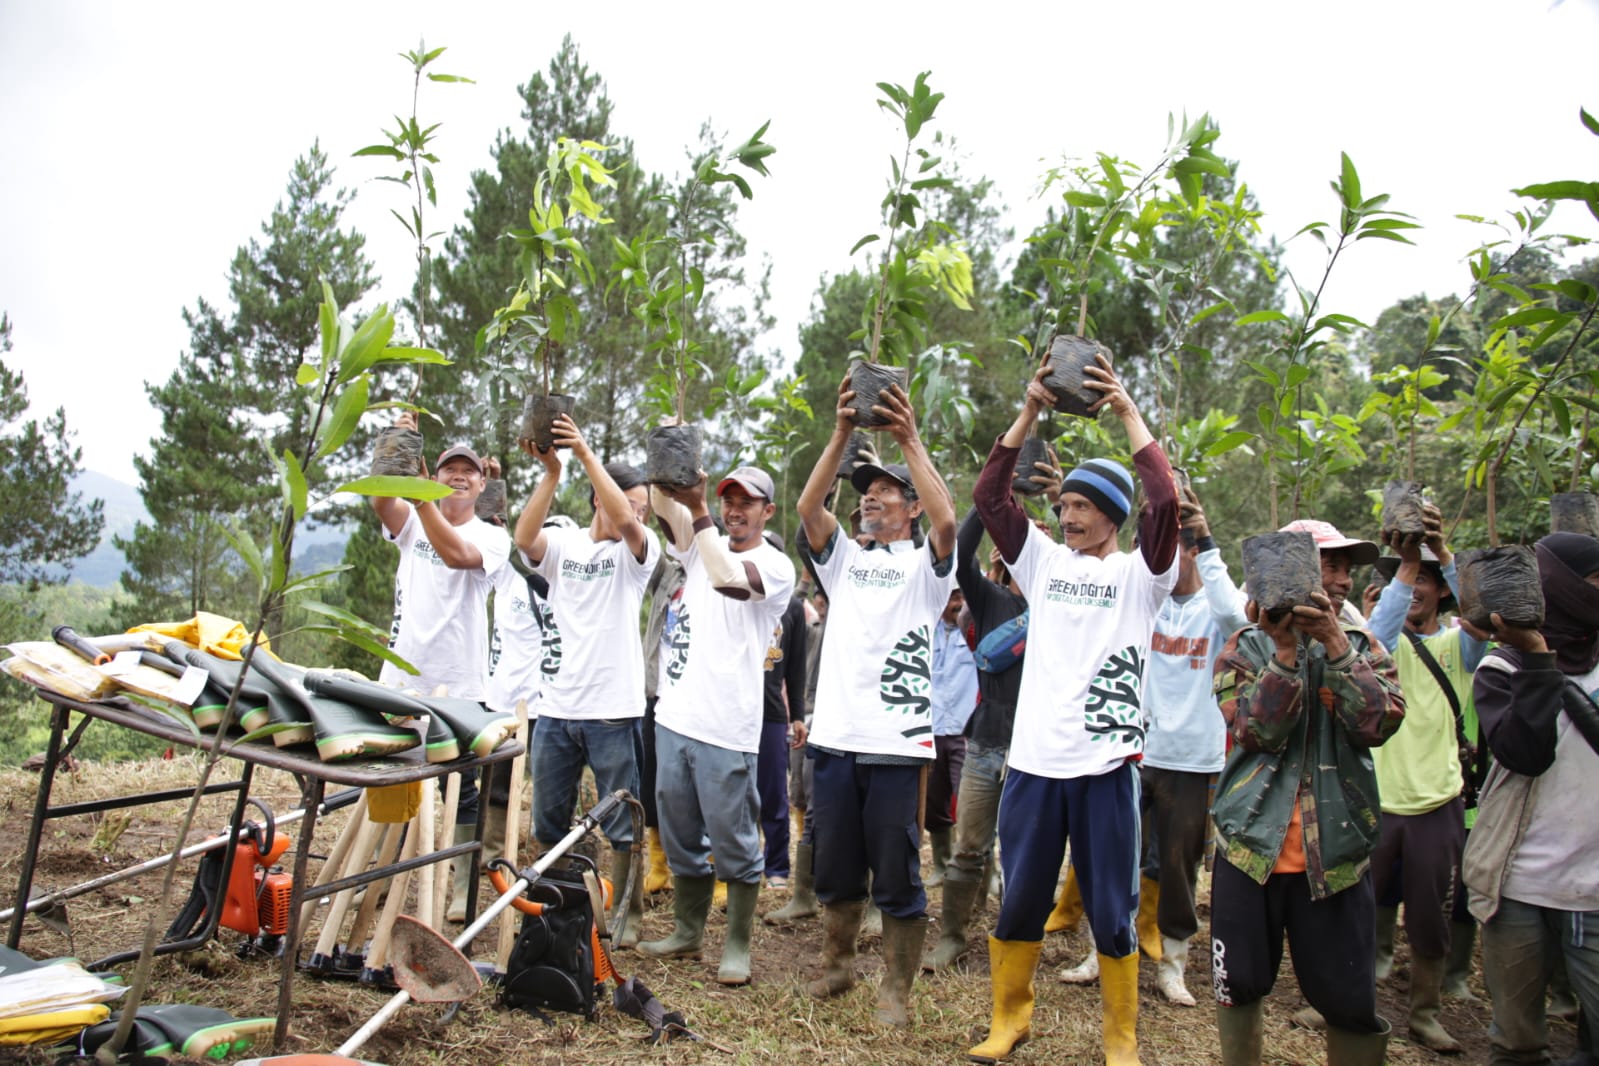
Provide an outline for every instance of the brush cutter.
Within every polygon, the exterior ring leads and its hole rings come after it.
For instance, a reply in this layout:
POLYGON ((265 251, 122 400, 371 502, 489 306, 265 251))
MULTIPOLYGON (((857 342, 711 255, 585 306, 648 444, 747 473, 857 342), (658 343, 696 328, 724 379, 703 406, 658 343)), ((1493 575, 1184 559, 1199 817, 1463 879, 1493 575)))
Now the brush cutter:
MULTIPOLYGON (((402 989, 336 1051, 337 1055, 351 1056, 409 1001, 459 1002, 481 988, 481 975, 461 951, 532 886, 587 833, 598 828, 624 803, 638 803, 623 790, 602 798, 590 811, 583 815, 569 833, 512 883, 452 942, 421 922, 397 920, 393 931, 392 960, 396 981, 402 989)), ((619 894, 614 921, 625 916, 626 892, 619 894)), ((631 866, 626 888, 630 888, 634 872, 631 866)))

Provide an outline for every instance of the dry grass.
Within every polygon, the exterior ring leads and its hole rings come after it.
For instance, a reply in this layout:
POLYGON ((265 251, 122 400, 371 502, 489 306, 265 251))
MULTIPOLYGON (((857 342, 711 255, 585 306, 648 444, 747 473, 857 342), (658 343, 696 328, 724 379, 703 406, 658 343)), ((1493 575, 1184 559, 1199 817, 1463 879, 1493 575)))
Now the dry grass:
MULTIPOLYGON (((438 1006, 409 1005, 362 1050, 363 1056, 395 1066, 561 1062, 600 1066, 649 1060, 664 1063, 925 1063, 964 1061, 964 1051, 983 1037, 990 1011, 986 940, 977 940, 962 972, 917 981, 913 1025, 907 1032, 885 1030, 872 1022, 875 979, 882 970, 874 942, 862 946, 856 989, 830 1002, 814 1002, 803 990, 819 958, 819 925, 813 920, 788 929, 757 925, 753 947, 755 982, 749 989, 724 990, 713 980, 723 927, 713 914, 704 962, 658 962, 627 951, 616 962, 645 980, 667 1007, 682 1010, 707 1043, 678 1042, 652 1050, 641 1046, 642 1025, 605 1006, 591 1023, 559 1014, 549 1026, 526 1014, 497 1009, 486 992, 467 1004, 452 1024, 441 1027, 438 1006)), ((1054 976, 1080 959, 1089 946, 1084 934, 1050 936, 1039 969, 1033 1039, 1013 1059, 1024 1064, 1101 1062, 1098 988, 1063 985, 1054 976)), ((152 1002, 202 1002, 243 1016, 270 1015, 277 1005, 277 962, 234 957, 237 934, 226 933, 202 952, 158 960, 152 1002)), ((109 855, 98 855, 89 847, 99 820, 84 817, 50 823, 45 834, 36 891, 69 885, 170 849, 181 803, 137 808, 109 855)), ((136 945, 161 875, 151 873, 69 902, 70 937, 30 919, 20 946, 36 958, 67 953, 90 959, 136 945)), ((1168 1005, 1154 992, 1152 964, 1143 964, 1139 1040, 1145 1066, 1219 1062, 1213 1014, 1208 1005, 1209 953, 1196 950, 1190 956, 1188 983, 1202 1003, 1196 1010, 1168 1005)), ((296 979, 290 1051, 330 1051, 361 1026, 389 997, 377 991, 303 975, 296 979)), ((185 787, 195 781, 197 762, 183 759, 111 766, 83 765, 76 774, 57 779, 56 804, 150 789, 185 787)), ((1267 1007, 1267 1062, 1320 1063, 1325 1058, 1321 1036, 1290 1029, 1287 1017, 1301 1005, 1288 961, 1267 1007)), ((13 885, 38 778, 22 771, 0 771, 0 803, 9 829, 0 845, 0 885, 13 885)), ((1403 1040, 1405 955, 1402 945, 1395 979, 1378 991, 1384 1012, 1396 1025, 1389 1061, 1397 1066, 1418 1066, 1446 1061, 1403 1040)), ((1486 1062, 1487 1007, 1449 1004, 1443 1021, 1468 1047, 1457 1063, 1486 1062)), ((298 804, 298 786, 284 773, 260 772, 253 790, 279 812, 298 804)), ((209 798, 198 824, 207 835, 224 825, 231 800, 225 796, 209 798)), ((647 937, 664 935, 671 923, 665 896, 652 902, 643 931, 647 937)), ((326 853, 345 815, 328 818, 317 834, 318 853, 326 853)), ((1571 1025, 1555 1023, 1556 1054, 1568 1054, 1575 1043, 1571 1025)), ((492 957, 492 938, 479 937, 473 957, 492 957)), ((787 893, 766 892, 762 911, 781 905, 787 893)), ((178 879, 185 894, 192 877, 192 863, 178 879)), ((21 1061, 49 1062, 45 1052, 33 1052, 21 1061)), ((929 910, 939 909, 936 888, 929 910)))

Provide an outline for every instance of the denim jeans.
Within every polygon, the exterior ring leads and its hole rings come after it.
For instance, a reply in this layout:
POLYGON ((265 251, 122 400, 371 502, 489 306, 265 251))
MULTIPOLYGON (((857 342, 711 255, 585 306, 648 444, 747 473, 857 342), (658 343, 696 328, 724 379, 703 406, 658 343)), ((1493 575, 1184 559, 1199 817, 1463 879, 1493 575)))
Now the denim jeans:
POLYGON ((757 755, 725 748, 688 738, 656 723, 656 796, 661 838, 670 869, 675 876, 701 878, 714 875, 724 881, 760 884, 763 866, 758 827, 757 755), (717 861, 714 870, 709 861, 712 853, 717 861))
POLYGON ((1548 1062, 1548 1037, 1545 1013, 1546 989, 1557 954, 1564 957, 1572 991, 1580 1003, 1590 1037, 1599 1018, 1599 911, 1573 912, 1550 909, 1502 897, 1499 910, 1482 928, 1484 975, 1492 1001, 1492 1023, 1489 1030, 1491 1066, 1548 1062))
POLYGON ((945 876, 952 881, 978 882, 994 847, 999 806, 1005 777, 1007 748, 987 747, 968 741, 959 784, 953 855, 945 876))
MULTIPOLYGON (((578 720, 542 716, 532 738, 532 773, 535 784, 533 805, 535 838, 544 848, 554 845, 566 836, 572 826, 582 771, 586 764, 593 771, 598 794, 602 797, 621 789, 636 797, 640 791, 639 767, 642 756, 641 718, 578 720)), ((603 830, 614 848, 633 843, 631 815, 625 805, 608 817, 603 830)))

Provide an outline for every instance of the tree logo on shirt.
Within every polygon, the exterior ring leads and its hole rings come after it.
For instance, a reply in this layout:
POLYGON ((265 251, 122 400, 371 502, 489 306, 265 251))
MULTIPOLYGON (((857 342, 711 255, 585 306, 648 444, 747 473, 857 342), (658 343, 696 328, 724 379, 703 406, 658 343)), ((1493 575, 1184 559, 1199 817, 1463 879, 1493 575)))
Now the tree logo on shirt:
POLYGON ((932 747, 931 696, 931 650, 930 627, 924 624, 906 633, 894 646, 885 662, 881 675, 879 693, 886 712, 908 716, 912 723, 901 730, 901 735, 927 747, 932 747))
POLYGON ((682 677, 686 668, 692 627, 690 615, 685 605, 673 610, 667 629, 667 656, 665 672, 669 682, 675 685, 682 677))
POLYGON ((558 675, 562 660, 562 639, 552 610, 548 604, 535 598, 533 604, 533 611, 537 618, 542 631, 540 670, 543 677, 552 679, 558 675))
POLYGON ((1136 745, 1141 743, 1145 733, 1142 723, 1140 692, 1145 658, 1138 646, 1129 645, 1108 657, 1090 683, 1085 708, 1085 728, 1093 742, 1105 738, 1119 743, 1136 745))

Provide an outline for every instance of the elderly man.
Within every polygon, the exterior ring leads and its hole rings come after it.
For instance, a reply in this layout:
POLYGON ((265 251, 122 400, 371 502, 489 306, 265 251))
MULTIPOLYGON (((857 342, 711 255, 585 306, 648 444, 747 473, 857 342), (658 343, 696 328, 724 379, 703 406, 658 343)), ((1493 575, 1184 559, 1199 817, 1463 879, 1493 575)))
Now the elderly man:
POLYGON ((1093 458, 1070 472, 1060 488, 1062 545, 1035 528, 1010 493, 1017 452, 1054 395, 1043 384, 1047 365, 1029 381, 1020 413, 992 449, 973 493, 977 511, 1029 605, 1028 643, 998 823, 1006 891, 990 947, 993 1012, 988 1038, 967 1053, 974 1062, 999 1062, 1030 1035, 1034 976, 1068 838, 1100 962, 1105 1056, 1111 1066, 1137 1063, 1137 941, 1131 917, 1138 904, 1139 816, 1137 764, 1144 742, 1143 676, 1157 614, 1177 579, 1178 506, 1172 468, 1106 359, 1085 368, 1085 385, 1103 394, 1091 410, 1111 409, 1122 423, 1149 504, 1132 554, 1118 551, 1117 532, 1132 510, 1133 481, 1113 459, 1093 458))
POLYGON ((854 984, 854 957, 871 875, 871 894, 883 913, 884 973, 877 1006, 878 1021, 895 1026, 909 1025, 908 999, 926 933, 926 896, 919 875, 919 799, 934 750, 931 694, 931 628, 950 596, 955 529, 954 505, 918 434, 913 407, 898 385, 881 392, 874 409, 902 450, 905 464, 861 465, 850 479, 861 495, 862 532, 872 539, 865 548, 846 537, 825 502, 854 422, 853 393, 848 376, 841 385, 835 427, 797 503, 807 550, 819 583, 830 598, 829 637, 824 643, 808 754, 814 761, 815 890, 824 908, 824 974, 808 988, 819 999, 840 994, 854 984), (930 521, 925 547, 917 548, 911 535, 924 512, 930 521))
POLYGON ((727 534, 719 535, 707 509, 704 479, 688 488, 652 487, 652 507, 671 537, 667 551, 683 563, 686 578, 669 651, 661 671, 656 708, 656 798, 662 840, 673 879, 675 929, 666 939, 639 944, 640 952, 657 957, 699 956, 717 875, 728 883, 727 934, 717 979, 723 985, 746 985, 750 978, 749 940, 764 866, 760 844, 757 766, 762 730, 765 666, 774 631, 789 603, 794 581, 793 563, 764 539, 765 524, 775 513, 773 481, 756 467, 739 467, 722 480, 716 489, 727 534), (709 862, 712 851, 719 859, 715 871, 709 862))
POLYGON ((1232 635, 1216 664, 1215 691, 1234 743, 1218 784, 1214 813, 1219 842, 1212 882, 1212 974, 1224 1064, 1258 1064, 1262 1054, 1262 1001, 1275 982, 1286 932, 1301 990, 1326 1020, 1329 1066, 1381 1064, 1391 1026, 1375 1012, 1375 902, 1369 861, 1379 835, 1378 787, 1370 752, 1399 730, 1405 707, 1393 661, 1379 642, 1339 618, 1352 585, 1350 567, 1376 561, 1376 544, 1346 537, 1328 522, 1301 519, 1283 530, 1311 535, 1320 551, 1322 591, 1274 619, 1252 602, 1247 609, 1256 623, 1232 635))

